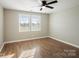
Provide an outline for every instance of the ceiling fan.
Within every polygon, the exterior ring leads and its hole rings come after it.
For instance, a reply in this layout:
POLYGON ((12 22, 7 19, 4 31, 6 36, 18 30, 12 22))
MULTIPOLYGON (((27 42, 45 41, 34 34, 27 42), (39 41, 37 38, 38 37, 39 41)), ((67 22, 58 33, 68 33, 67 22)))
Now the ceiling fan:
POLYGON ((46 7, 51 9, 55 8, 53 7, 48 5, 53 4, 59 2, 56 0, 48 3, 46 2, 48 1, 44 0, 40 2, 42 3, 40 11, 42 11, 42 9, 44 9, 46 7))

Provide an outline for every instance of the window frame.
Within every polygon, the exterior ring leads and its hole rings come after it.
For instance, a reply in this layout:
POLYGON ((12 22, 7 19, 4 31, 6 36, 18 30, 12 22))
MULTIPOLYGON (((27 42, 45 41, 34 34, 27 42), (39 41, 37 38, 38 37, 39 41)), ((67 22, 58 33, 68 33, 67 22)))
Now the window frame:
POLYGON ((40 32, 41 30, 41 15, 37 15, 33 14, 32 15, 26 14, 19 14, 19 32, 40 32), (22 15, 27 16, 28 16, 29 20, 29 30, 27 31, 21 31, 20 28, 20 16, 24 16, 22 15), (32 25, 31 27, 32 22, 32 18, 31 20, 32 16, 36 16, 39 17, 40 25, 40 29, 35 31, 32 31, 31 29, 32 25))
POLYGON ((19 32, 30 32, 30 16, 26 14, 19 14, 19 32), (28 26, 29 30, 27 31, 28 30, 24 31, 21 31, 20 28, 20 17, 22 16, 27 16, 29 20, 29 28, 28 26))
MULTIPOLYGON (((32 18, 32 16, 39 17, 40 27, 40 29, 36 31, 32 31, 30 28, 31 32, 40 32, 41 30, 41 16, 39 15, 31 15, 31 17, 32 18)), ((31 19, 31 23, 32 25, 32 19, 31 19)), ((33 26, 31 26, 31 27, 32 27, 33 26)))

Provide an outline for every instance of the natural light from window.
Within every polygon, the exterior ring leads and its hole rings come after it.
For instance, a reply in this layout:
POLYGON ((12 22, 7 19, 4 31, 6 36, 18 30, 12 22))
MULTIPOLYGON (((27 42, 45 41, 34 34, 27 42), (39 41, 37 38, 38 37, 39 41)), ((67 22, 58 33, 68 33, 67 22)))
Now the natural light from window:
POLYGON ((19 17, 19 32, 25 32, 36 31, 40 31, 41 29, 41 17, 37 15, 26 15, 20 14, 19 17))

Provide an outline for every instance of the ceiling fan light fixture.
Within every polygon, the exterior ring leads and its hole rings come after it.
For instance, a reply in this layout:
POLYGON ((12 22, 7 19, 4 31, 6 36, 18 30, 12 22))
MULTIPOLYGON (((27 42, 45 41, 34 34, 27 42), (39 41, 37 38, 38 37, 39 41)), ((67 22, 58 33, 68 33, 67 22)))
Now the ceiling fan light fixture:
POLYGON ((42 6, 43 9, 45 9, 45 6, 42 6))

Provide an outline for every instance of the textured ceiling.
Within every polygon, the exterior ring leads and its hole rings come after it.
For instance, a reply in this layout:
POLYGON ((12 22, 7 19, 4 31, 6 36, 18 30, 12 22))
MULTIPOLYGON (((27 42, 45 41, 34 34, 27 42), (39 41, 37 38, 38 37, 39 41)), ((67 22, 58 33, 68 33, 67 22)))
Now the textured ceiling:
MULTIPOLYGON (((5 8, 10 9, 21 10, 25 11, 36 12, 47 13, 51 13, 63 10, 73 7, 79 5, 79 0, 58 0, 58 3, 50 5, 55 7, 53 8, 55 9, 50 9, 46 8, 41 11, 40 10, 40 5, 41 3, 39 2, 43 0, 0 0, 0 5, 1 5, 5 8)), ((45 0, 48 2, 52 1, 54 0, 45 0)))

